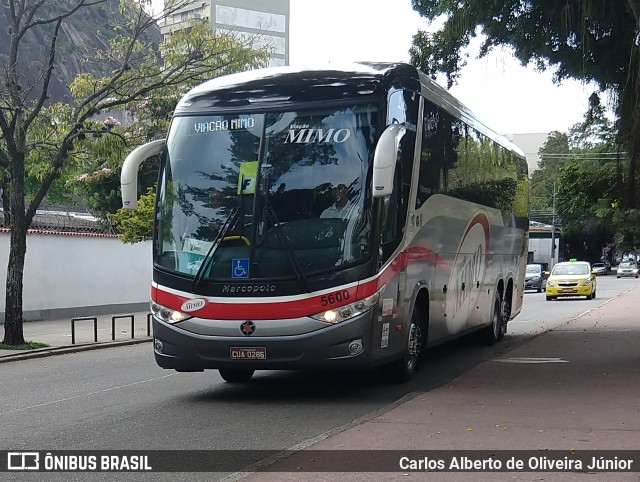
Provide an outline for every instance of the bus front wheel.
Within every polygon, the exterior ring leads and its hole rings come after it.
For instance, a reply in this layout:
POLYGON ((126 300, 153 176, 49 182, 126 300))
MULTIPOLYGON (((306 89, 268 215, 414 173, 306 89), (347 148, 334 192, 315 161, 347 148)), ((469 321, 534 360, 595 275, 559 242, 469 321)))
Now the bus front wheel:
POLYGON ((395 383, 407 383, 412 377, 417 368, 419 355, 423 344, 423 332, 415 310, 410 325, 408 338, 403 357, 387 366, 387 373, 389 380, 395 383))
POLYGON ((244 383, 250 381, 254 373, 254 369, 232 368, 220 368, 219 371, 220 375, 226 382, 231 383, 244 383))

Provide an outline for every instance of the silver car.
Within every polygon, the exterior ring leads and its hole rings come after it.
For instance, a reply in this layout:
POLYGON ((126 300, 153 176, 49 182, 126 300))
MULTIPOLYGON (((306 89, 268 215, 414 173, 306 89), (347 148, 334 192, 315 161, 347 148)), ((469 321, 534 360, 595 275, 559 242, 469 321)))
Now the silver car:
POLYGON ((616 275, 617 278, 626 277, 631 277, 638 278, 638 270, 637 266, 635 262, 622 262, 618 267, 616 275))
POLYGON ((545 275, 540 264, 528 264, 526 267, 524 290, 531 289, 535 289, 538 293, 542 292, 543 286, 544 288, 545 275))
POLYGON ((595 273, 597 275, 607 275, 608 273, 608 268, 605 263, 595 263, 593 264, 592 265, 592 269, 595 273))

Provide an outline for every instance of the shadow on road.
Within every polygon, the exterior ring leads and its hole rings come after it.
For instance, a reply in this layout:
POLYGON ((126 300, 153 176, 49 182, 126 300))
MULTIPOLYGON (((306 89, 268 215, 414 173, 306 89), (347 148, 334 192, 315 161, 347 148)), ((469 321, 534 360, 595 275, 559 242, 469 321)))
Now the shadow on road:
POLYGON ((532 336, 512 336, 507 334, 503 343, 489 347, 481 345, 476 336, 470 335, 431 349, 421 355, 418 370, 411 381, 405 384, 397 384, 388 380, 383 369, 361 372, 329 371, 257 371, 250 383, 242 384, 215 383, 213 379, 211 389, 185 395, 189 401, 198 403, 227 402, 246 403, 248 407, 258 404, 284 403, 313 404, 319 401, 340 404, 347 402, 360 403, 364 400, 390 403, 408 395, 425 392, 446 384, 458 376, 482 362, 508 352, 528 340, 532 336))

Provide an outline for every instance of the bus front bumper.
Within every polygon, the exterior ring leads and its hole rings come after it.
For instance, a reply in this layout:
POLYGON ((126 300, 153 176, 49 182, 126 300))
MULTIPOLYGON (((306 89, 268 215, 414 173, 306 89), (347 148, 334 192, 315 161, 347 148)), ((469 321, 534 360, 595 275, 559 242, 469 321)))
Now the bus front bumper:
MULTIPOLYGON (((217 336, 197 334, 160 321, 154 317, 153 322, 154 350, 156 362, 162 368, 184 371, 200 371, 206 369, 233 368, 245 368, 257 370, 295 370, 316 368, 361 370, 369 368, 389 357, 393 359, 392 343, 388 344, 387 350, 381 356, 380 349, 372 350, 373 331, 372 310, 348 321, 307 333, 285 336, 217 336), (372 362, 374 351, 376 355, 377 363, 372 362)), ((397 350, 401 348, 401 343, 397 343, 397 350)), ((240 325, 240 321, 232 323, 240 325)))
POLYGON ((562 287, 554 286, 546 286, 545 292, 547 297, 551 297, 555 298, 559 297, 578 296, 590 296, 593 289, 592 285, 590 284, 585 286, 562 287))

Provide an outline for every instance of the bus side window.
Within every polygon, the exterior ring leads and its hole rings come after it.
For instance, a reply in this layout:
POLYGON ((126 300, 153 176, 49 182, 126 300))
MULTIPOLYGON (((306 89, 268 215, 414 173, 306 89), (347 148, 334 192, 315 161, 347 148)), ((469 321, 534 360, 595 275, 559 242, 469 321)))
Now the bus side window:
POLYGON ((449 168, 446 158, 447 153, 445 136, 451 135, 445 124, 449 120, 447 116, 442 110, 425 100, 424 107, 423 122, 420 156, 420 162, 417 186, 416 208, 420 207, 431 195, 447 191, 448 172, 449 168))

